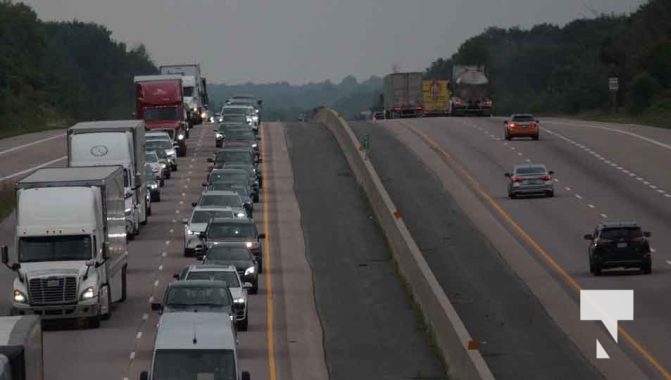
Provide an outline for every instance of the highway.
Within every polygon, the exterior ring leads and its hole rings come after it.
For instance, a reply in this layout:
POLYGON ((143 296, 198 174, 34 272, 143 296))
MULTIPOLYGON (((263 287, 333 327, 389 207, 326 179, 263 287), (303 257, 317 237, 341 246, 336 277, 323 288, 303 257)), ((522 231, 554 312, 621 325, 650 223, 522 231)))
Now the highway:
MULTIPOLYGON (((261 202, 255 206, 254 217, 260 230, 266 232, 264 268, 258 295, 250 295, 249 331, 239 333, 239 353, 242 369, 250 372, 253 379, 316 379, 394 378, 398 374, 436 379, 443 378, 444 372, 409 298, 397 277, 384 242, 335 142, 325 129, 306 124, 264 123, 261 129, 263 155, 264 187, 261 202), (341 230, 343 217, 349 217, 350 228, 341 230), (324 200, 339 195, 342 202, 329 202, 324 200)), ((191 216, 191 202, 197 200, 207 171, 206 159, 215 153, 213 124, 206 124, 192 129, 186 157, 178 158, 179 169, 161 190, 161 202, 153 203, 149 222, 129 245, 128 300, 113 306, 111 320, 103 322, 99 329, 85 329, 74 322, 47 324, 44 334, 44 352, 46 379, 138 379, 141 371, 149 369, 158 315, 150 310, 150 301, 160 301, 172 275, 196 260, 183 257, 183 219, 191 216)), ((0 140, 0 171, 6 184, 18 180, 40 166, 64 166, 65 144, 64 131, 51 131, 0 140)), ((0 271, 0 311, 5 315, 9 313, 12 272, 5 268, 0 271)), ((13 213, 0 223, 0 244, 11 244, 14 221, 13 213)))
MULTIPOLYGON (((619 349, 650 378, 671 378, 671 322, 668 317, 671 307, 668 291, 671 284, 671 225, 668 220, 671 209, 671 182, 667 167, 671 159, 671 131, 640 126, 603 124, 555 119, 541 120, 541 141, 523 140, 504 141, 502 118, 425 118, 381 121, 373 123, 351 123, 356 133, 370 135, 370 158, 426 257, 471 333, 476 339, 487 342, 482 353, 497 378, 592 378, 598 374, 586 358, 594 356, 594 338, 605 330, 602 325, 579 320, 579 289, 633 289, 635 296, 634 320, 620 322, 619 349), (635 220, 652 233, 653 273, 645 276, 637 271, 610 271, 597 278, 589 273, 585 235, 591 233, 599 221, 635 220), (470 219, 464 216, 463 208, 471 205, 457 204, 445 189, 454 178, 447 177, 448 171, 458 177, 505 228, 501 233, 511 235, 558 286, 549 292, 550 283, 537 281, 545 274, 519 273, 510 252, 500 250, 491 231, 475 231, 470 219), (508 199, 505 174, 517 163, 542 163, 555 172, 555 198, 508 199), (573 301, 560 308, 561 299, 568 296, 573 301), (581 347, 583 358, 576 347, 584 340, 591 344, 581 347)), ((619 365, 611 360, 606 366, 619 365)))

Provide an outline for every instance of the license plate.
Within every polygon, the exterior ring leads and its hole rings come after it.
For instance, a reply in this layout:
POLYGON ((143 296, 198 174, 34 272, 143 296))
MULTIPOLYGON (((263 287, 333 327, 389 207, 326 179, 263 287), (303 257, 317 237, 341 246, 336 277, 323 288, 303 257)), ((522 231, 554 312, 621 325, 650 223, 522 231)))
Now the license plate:
POLYGON ((541 184, 544 182, 537 180, 532 180, 534 181, 529 181, 530 184, 539 185, 537 184, 541 184))
POLYGON ((621 243, 617 243, 617 248, 623 248, 627 247, 627 243, 625 242, 619 242, 621 243))

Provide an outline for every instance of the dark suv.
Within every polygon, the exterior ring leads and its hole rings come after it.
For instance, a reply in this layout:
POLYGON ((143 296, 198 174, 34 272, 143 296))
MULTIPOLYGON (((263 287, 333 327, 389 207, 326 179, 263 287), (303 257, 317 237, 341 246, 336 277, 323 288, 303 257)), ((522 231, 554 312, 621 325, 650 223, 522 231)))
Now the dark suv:
POLYGON ((634 222, 609 222, 599 224, 596 228, 593 234, 588 234, 583 237, 591 242, 588 249, 590 268, 590 272, 597 276, 601 274, 602 269, 619 268, 628 268, 639 267, 644 274, 651 274, 651 252, 649 242, 647 238, 651 236, 650 232, 643 232, 640 226, 634 222))

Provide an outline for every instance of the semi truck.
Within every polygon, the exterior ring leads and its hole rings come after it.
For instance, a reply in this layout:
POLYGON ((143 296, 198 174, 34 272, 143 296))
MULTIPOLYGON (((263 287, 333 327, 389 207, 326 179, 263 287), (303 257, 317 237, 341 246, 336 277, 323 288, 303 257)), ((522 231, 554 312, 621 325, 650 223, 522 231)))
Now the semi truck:
POLYGON ((422 116, 424 110, 422 86, 423 80, 423 74, 420 72, 407 72, 403 73, 393 73, 384 77, 383 90, 385 118, 414 117, 422 116))
POLYGON ((124 169, 126 235, 131 239, 140 232, 140 224, 146 224, 148 207, 146 197, 147 188, 144 178, 145 150, 145 124, 143 120, 113 120, 109 121, 81 122, 69 128, 67 132, 68 166, 73 167, 122 165, 124 169))
POLYGON ((201 76, 200 64, 176 64, 174 65, 164 65, 160 66, 160 70, 161 74, 170 74, 183 76, 183 85, 184 101, 187 107, 190 117, 195 124, 201 124, 204 116, 208 99, 206 83, 206 79, 201 76))
POLYGON ((14 263, 10 264, 7 247, 3 247, 2 262, 16 273, 11 294, 13 315, 39 315, 44 319, 85 319, 91 327, 98 328, 101 320, 111 317, 111 303, 124 301, 126 297, 126 279, 128 260, 124 214, 124 169, 121 165, 100 166, 39 169, 16 184, 16 224, 14 236, 14 263))
POLYGON ((12 316, 0 317, 0 379, 5 380, 44 380, 43 352, 43 339, 42 335, 41 322, 38 316, 33 315, 29 316, 12 316))
POLYGON ((173 139, 173 144, 177 147, 179 156, 185 156, 187 148, 186 141, 188 134, 188 125, 184 106, 182 82, 182 77, 177 75, 151 75, 149 76, 135 76, 134 80, 136 91, 136 118, 144 120, 147 130, 168 130, 173 139))
POLYGON ((453 95, 451 99, 451 111, 452 115, 459 116, 473 115, 478 116, 492 116, 493 101, 489 96, 489 80, 486 75, 484 66, 475 66, 455 65, 453 68, 453 79, 451 83, 453 84, 453 95))
POLYGON ((450 114, 450 100, 448 82, 447 80, 424 80, 422 88, 423 94, 424 116, 446 116, 450 114))

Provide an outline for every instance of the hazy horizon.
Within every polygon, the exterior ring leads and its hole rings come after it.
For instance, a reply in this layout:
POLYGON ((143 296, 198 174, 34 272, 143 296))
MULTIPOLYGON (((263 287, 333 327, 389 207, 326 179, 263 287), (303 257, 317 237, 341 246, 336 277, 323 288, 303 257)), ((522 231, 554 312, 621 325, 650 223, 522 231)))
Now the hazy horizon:
POLYGON ((236 85, 250 82, 258 84, 285 82, 295 85, 328 81, 339 83, 345 76, 352 75, 361 83, 373 75, 384 76, 396 64, 402 71, 422 71, 438 58, 451 56, 465 40, 480 33, 490 26, 527 28, 539 23, 565 24, 577 18, 592 17, 596 14, 628 13, 637 9, 646 0, 568 0, 561 2, 550 0, 503 0, 490 4, 484 0, 425 1, 421 3, 392 0, 342 0, 336 3, 325 0, 290 0, 283 2, 256 0, 195 0, 188 2, 177 0, 24 0, 44 21, 70 21, 74 19, 102 24, 112 31, 112 37, 132 47, 143 43, 156 65, 199 62, 209 83, 236 85))

